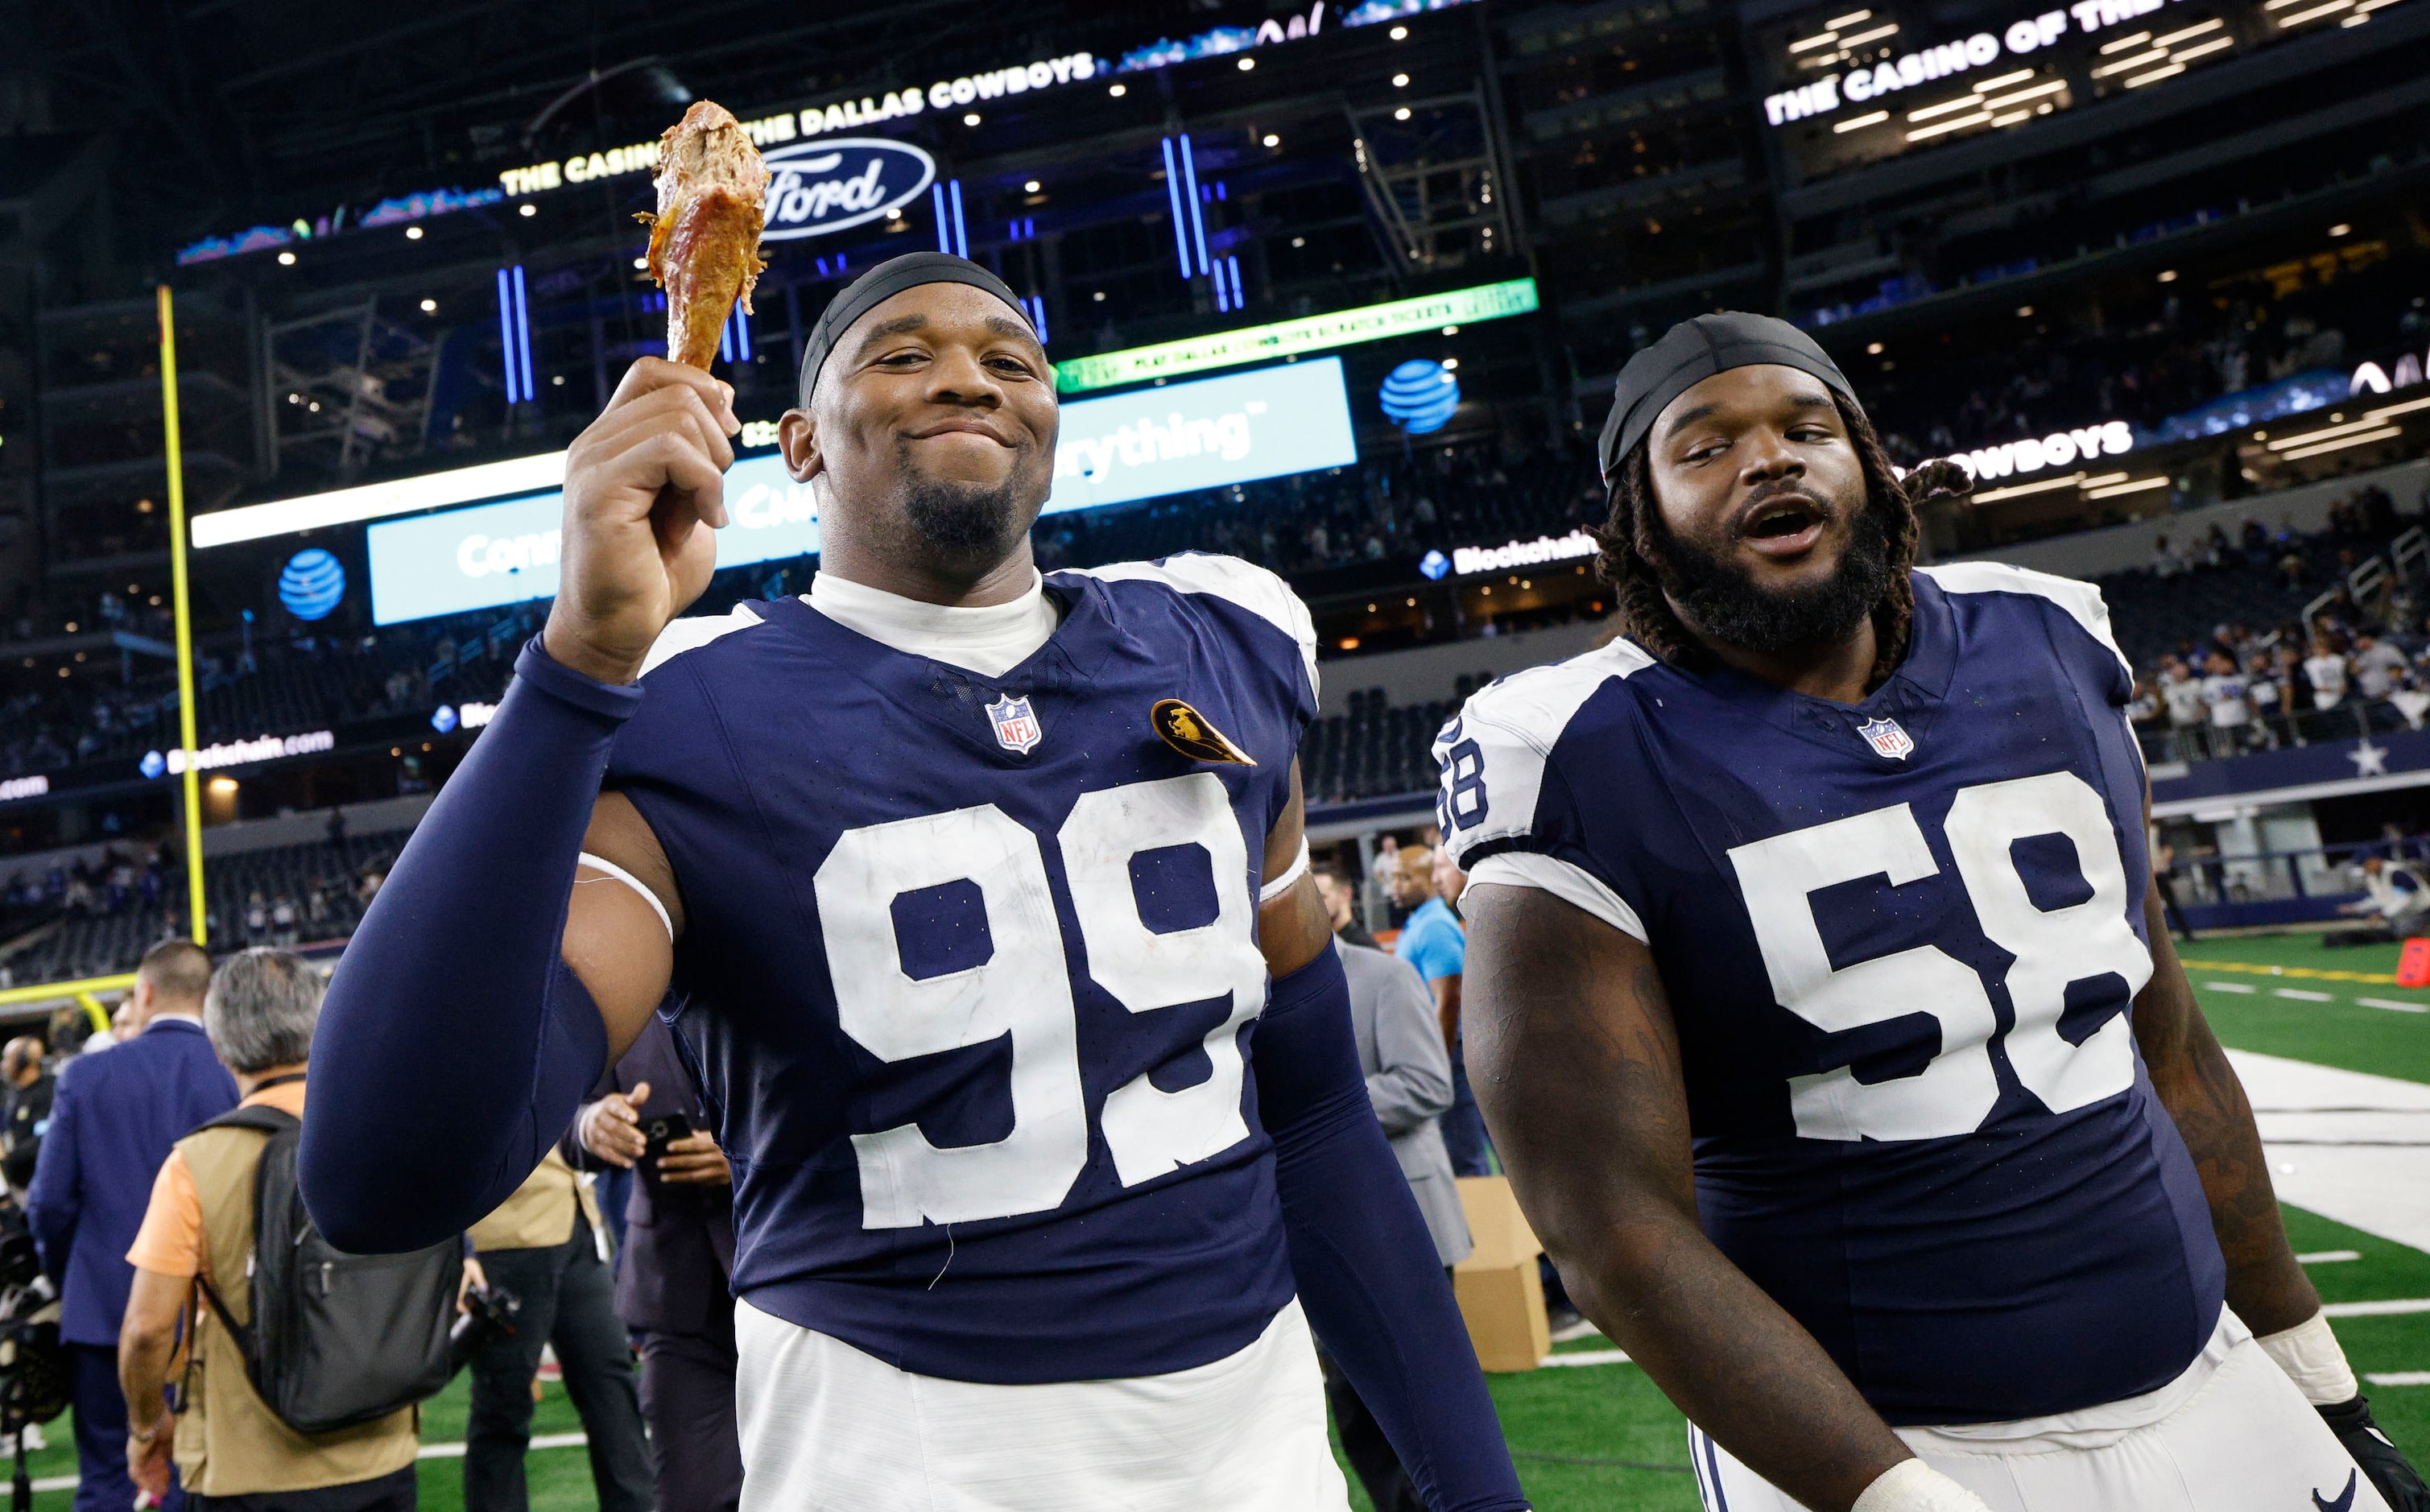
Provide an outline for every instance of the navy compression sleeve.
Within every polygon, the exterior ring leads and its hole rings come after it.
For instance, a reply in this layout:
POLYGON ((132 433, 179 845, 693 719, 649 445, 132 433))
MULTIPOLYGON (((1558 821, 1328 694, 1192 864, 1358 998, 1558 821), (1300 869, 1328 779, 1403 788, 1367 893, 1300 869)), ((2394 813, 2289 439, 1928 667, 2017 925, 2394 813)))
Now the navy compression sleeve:
POLYGON ((1502 1512, 1527 1507, 1466 1331, 1430 1236, 1372 1108, 1352 1033, 1348 983, 1337 950, 1330 945, 1314 962, 1274 982, 1251 1043, 1260 1116, 1276 1148, 1276 1177, 1295 1281, 1311 1325, 1378 1421, 1429 1507, 1441 1512, 1502 1512))
POLYGON ((311 1048, 309 1107, 299 1154, 299 1177, 309 1213, 329 1241, 353 1253, 395 1253, 433 1244, 486 1217, 528 1176, 560 1135, 607 1061, 607 1032, 594 1002, 559 955, 577 857, 617 731, 641 702, 642 690, 601 683, 557 664, 535 640, 524 650, 499 710, 415 830, 350 943, 327 994, 311 1048))

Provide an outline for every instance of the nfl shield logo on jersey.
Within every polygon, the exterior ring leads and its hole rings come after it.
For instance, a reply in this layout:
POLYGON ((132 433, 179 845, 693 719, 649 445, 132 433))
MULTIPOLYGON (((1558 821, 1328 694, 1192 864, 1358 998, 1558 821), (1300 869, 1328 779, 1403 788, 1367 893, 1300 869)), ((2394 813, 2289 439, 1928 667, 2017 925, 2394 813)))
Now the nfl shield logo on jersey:
POLYGON ((1857 733, 1865 738, 1878 754, 1889 758, 1903 760, 1916 749, 1913 739, 1894 719, 1883 717, 1865 722, 1857 726, 1857 733))
POLYGON ((998 742, 1006 750, 1024 755, 1041 741, 1041 730, 1028 698, 1008 696, 986 706, 998 742))

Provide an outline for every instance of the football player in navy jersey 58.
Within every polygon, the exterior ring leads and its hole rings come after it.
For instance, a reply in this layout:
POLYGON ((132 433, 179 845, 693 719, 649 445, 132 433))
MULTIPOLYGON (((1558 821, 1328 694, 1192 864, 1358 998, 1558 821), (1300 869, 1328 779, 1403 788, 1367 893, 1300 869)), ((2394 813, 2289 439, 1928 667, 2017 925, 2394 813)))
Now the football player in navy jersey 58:
POLYGON ((1440 738, 1442 836, 1470 875, 1466 1009, 1472 1078, 1522 1203, 1578 1303, 1689 1414, 1694 1466, 1708 1512, 2345 1512, 2424 1506, 2421 1482, 2377 1428, 2282 1230, 2249 1105, 2190 993, 2148 886, 2145 773, 2123 711, 2133 686, 2096 589, 2035 573, 1974 563, 1914 571, 1915 500, 1966 487, 1951 463, 1899 478, 1830 357, 1784 322, 1727 313, 1684 322, 1624 369, 1601 455, 1613 503, 1599 567, 1618 597, 1626 637, 1567 662, 1506 677, 1474 696, 1440 738))
POLYGON ((1368 1101, 1350 1028, 1348 989, 1306 859, 1296 748, 1316 706, 1313 628, 1278 577, 1231 558, 1191 557, 1040 577, 1027 537, 1050 487, 1057 422, 1053 371, 1009 288, 968 260, 922 253, 883 263, 838 296, 805 343, 801 403, 779 427, 788 469, 817 498, 824 569, 806 596, 677 622, 712 572, 732 393, 702 373, 645 358, 569 454, 561 591, 497 714, 416 832, 340 967, 318 1038, 301 1179, 324 1232, 350 1250, 408 1249, 453 1233, 515 1186, 564 1129, 583 1090, 659 1010, 698 1078, 735 1174, 739 1418, 749 1510, 1342 1509, 1309 1329, 1321 1333, 1435 1508, 1524 1508, 1457 1310, 1368 1101))

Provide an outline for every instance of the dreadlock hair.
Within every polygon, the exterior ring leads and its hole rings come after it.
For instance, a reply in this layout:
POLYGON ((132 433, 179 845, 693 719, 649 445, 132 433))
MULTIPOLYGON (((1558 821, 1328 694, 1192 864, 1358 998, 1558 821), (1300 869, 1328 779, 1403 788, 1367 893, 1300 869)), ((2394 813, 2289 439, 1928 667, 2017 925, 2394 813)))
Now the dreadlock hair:
MULTIPOLYGON (((1711 656, 1680 621, 1664 592, 1658 569, 1664 537, 1651 478, 1648 438, 1624 457, 1610 488, 1610 510, 1602 528, 1587 527, 1600 547, 1595 573, 1613 590, 1624 634, 1656 657, 1689 671, 1709 664, 1711 656)), ((1836 392, 1832 397, 1858 456, 1866 489, 1867 507, 1880 511, 1888 545, 1889 585, 1872 612, 1878 650, 1867 687, 1877 687, 1894 672, 1906 654, 1913 612, 1913 592, 1909 575, 1920 540, 1916 507, 1932 499, 1967 496, 1973 485, 1971 476, 1955 462, 1940 458, 1924 463, 1902 479, 1868 419, 1836 392)))

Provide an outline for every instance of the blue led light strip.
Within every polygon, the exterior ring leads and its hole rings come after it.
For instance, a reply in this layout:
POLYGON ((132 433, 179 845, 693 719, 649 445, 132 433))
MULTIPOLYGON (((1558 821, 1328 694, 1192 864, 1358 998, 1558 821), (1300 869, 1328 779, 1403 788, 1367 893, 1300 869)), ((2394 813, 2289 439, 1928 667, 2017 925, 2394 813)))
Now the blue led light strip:
POLYGON ((1245 308, 1245 300, 1242 291, 1237 256, 1227 256, 1224 260, 1229 272, 1232 294, 1232 302, 1235 308, 1245 308))
POLYGON ((949 254, 953 253, 952 228, 948 219, 942 184, 931 184, 932 201, 937 222, 939 245, 939 251, 949 254))
POLYGON ((1161 141, 1164 157, 1169 199, 1171 204, 1181 275, 1186 281, 1191 276, 1190 248, 1185 227, 1185 215, 1181 201, 1180 174, 1175 162, 1172 138, 1162 138, 1161 141))
POLYGON ((1199 205, 1199 191, 1194 170, 1194 157, 1188 133, 1180 136, 1180 156, 1186 179, 1190 224, 1196 246, 1196 265, 1198 273, 1204 274, 1209 273, 1209 263, 1199 205))
POLYGON ((958 178, 949 181, 949 190, 955 243, 953 250, 957 256, 967 258, 968 252, 959 183, 958 178))
POLYGON ((530 328, 526 309, 524 267, 519 264, 512 268, 516 335, 516 354, 521 377, 523 395, 526 401, 536 398, 533 376, 529 336, 530 328))
POLYGON ((508 269, 500 268, 496 275, 502 346, 502 363, 507 404, 510 406, 519 402, 515 352, 512 301, 508 269))
POLYGON ((748 315, 739 302, 731 316, 739 359, 745 362, 753 361, 753 354, 748 325, 748 315))

